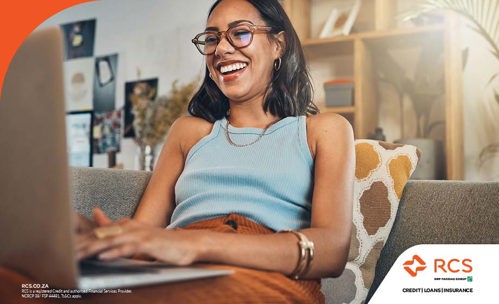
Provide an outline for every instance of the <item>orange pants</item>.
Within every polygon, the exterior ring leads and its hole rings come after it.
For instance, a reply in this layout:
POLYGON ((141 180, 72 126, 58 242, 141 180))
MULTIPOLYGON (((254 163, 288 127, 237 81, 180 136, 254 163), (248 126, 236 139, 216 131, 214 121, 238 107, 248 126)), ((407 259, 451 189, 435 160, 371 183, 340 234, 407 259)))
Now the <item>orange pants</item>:
MULTIPOLYGON (((144 287, 130 288, 132 293, 106 294, 82 294, 82 299, 72 300, 75 303, 226 303, 324 303, 324 297, 320 290, 320 280, 303 280, 295 281, 280 273, 270 272, 225 265, 215 265, 210 267, 231 269, 235 271, 232 275, 173 283, 161 284, 144 287)), ((223 217, 204 221, 192 224, 182 229, 205 229, 220 232, 250 234, 264 234, 274 232, 239 215, 231 214, 223 217)), ((67 299, 25 299, 21 297, 21 284, 35 282, 17 273, 4 268, 0 268, 0 303, 28 303, 32 304, 47 303, 68 303, 67 299)))

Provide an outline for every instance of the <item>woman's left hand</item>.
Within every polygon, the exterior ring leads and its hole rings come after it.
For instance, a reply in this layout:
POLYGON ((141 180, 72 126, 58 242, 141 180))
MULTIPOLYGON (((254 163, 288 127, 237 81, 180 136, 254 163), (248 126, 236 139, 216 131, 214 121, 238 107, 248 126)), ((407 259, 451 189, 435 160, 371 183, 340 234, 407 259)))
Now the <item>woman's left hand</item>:
POLYGON ((201 233, 198 231, 174 231, 148 225, 133 219, 122 219, 104 226, 98 227, 87 233, 78 235, 76 250, 79 259, 84 259, 92 256, 96 256, 102 260, 111 260, 119 258, 132 257, 139 256, 157 260, 168 264, 177 265, 189 265, 196 261, 199 255, 200 249, 200 239, 201 233))

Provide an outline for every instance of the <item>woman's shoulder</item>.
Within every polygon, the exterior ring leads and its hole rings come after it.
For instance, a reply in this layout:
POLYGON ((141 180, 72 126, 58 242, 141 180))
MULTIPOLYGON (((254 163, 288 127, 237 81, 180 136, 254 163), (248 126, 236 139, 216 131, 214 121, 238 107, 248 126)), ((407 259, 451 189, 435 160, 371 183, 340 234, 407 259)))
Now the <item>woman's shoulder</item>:
POLYGON ((181 116, 173 123, 170 129, 169 135, 179 143, 182 150, 186 154, 199 140, 208 135, 209 135, 213 127, 213 123, 201 118, 192 116, 181 116))
POLYGON ((350 123, 346 118, 341 115, 334 113, 327 112, 309 116, 308 115, 306 123, 307 125, 308 135, 319 135, 323 133, 328 133, 332 132, 337 133, 352 132, 352 127, 350 123))
POLYGON ((324 144, 331 145, 335 143, 350 141, 353 141, 353 128, 349 121, 344 117, 336 113, 320 113, 312 116, 308 116, 306 121, 307 129, 307 140, 313 156, 315 154, 319 145, 324 144))
POLYGON ((180 130, 185 129, 195 131, 193 130, 204 129, 209 129, 211 130, 212 125, 214 124, 202 118, 191 116, 186 115, 178 118, 175 121, 172 125, 172 128, 178 129, 180 130))

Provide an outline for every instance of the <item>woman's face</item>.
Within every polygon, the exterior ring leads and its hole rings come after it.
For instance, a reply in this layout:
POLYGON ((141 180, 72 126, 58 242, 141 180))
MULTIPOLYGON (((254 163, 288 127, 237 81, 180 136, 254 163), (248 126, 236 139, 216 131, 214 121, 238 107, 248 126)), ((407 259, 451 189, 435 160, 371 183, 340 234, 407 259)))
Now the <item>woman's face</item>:
MULTIPOLYGON (((219 43, 214 54, 206 56, 206 63, 212 78, 223 93, 233 102, 256 101, 263 102, 264 95, 272 76, 274 61, 280 57, 281 48, 279 43, 273 40, 268 40, 268 32, 258 31, 254 33, 252 42, 249 46, 239 49, 234 48, 227 40, 224 35, 219 43)), ((256 25, 266 25, 260 17, 258 10, 245 0, 224 0, 217 6, 209 17, 206 28, 211 30, 220 31, 226 31, 229 25, 239 20, 246 20, 250 21, 256 25)))

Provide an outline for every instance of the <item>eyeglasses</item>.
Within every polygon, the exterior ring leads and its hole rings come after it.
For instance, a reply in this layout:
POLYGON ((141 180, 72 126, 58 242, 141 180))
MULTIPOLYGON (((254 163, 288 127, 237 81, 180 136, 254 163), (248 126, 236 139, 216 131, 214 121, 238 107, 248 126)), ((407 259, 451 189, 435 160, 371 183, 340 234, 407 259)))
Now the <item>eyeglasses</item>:
POLYGON ((219 43, 224 35, 229 43, 235 48, 238 49, 244 48, 250 45, 253 39, 253 35, 258 32, 269 32, 272 28, 268 26, 263 26, 255 25, 247 20, 230 26, 226 31, 206 31, 195 36, 192 41, 195 45, 201 54, 206 55, 214 54, 219 43))

